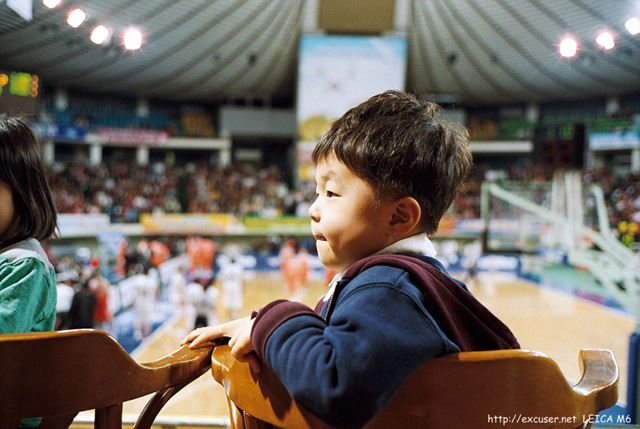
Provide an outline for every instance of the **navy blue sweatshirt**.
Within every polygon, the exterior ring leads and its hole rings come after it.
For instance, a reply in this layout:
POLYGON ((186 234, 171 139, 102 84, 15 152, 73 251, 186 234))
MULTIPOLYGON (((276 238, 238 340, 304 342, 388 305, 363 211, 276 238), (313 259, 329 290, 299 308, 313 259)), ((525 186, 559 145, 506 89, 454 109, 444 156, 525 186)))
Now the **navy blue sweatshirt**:
POLYGON ((463 350, 481 350, 519 347, 510 330, 471 295, 463 284, 452 279, 436 259, 417 255, 379 255, 363 259, 350 267, 337 285, 332 297, 315 311, 300 303, 283 300, 272 302, 258 312, 252 331, 252 341, 258 355, 278 376, 297 403, 329 424, 338 427, 361 427, 384 407, 411 373, 434 357, 463 350))

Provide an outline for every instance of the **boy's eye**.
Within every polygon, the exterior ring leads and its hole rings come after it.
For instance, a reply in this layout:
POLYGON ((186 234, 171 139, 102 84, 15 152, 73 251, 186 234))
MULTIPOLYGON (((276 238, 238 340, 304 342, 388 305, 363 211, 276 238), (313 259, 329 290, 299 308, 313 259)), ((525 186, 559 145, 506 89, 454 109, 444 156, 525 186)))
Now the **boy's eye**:
POLYGON ((326 196, 329 198, 334 196, 337 195, 333 192, 328 190, 326 192, 326 196))

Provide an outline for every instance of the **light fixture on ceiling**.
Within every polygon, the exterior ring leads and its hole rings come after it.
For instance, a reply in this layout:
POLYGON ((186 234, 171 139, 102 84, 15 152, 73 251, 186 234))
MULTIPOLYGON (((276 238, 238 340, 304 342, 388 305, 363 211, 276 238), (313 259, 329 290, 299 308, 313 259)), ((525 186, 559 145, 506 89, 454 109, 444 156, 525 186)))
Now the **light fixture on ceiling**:
POLYGON ((577 52, 578 45, 575 39, 567 37, 560 41, 560 55, 567 58, 575 56, 577 52))
POLYGON ((53 9, 59 5, 60 5, 61 1, 62 0, 43 0, 43 3, 47 8, 52 9, 53 9))
POLYGON ((90 36, 90 40, 94 43, 98 45, 106 44, 110 41, 111 31, 110 29, 103 25, 97 25, 92 31, 90 36))
POLYGON ((123 41, 125 49, 130 50, 136 50, 140 48, 142 44, 142 33, 138 29, 134 28, 130 28, 125 31, 123 38, 123 41))
MULTIPOLYGON (((141 48, 143 39, 142 33, 137 28, 131 27, 126 29, 123 35, 123 45, 126 50, 137 50, 141 48)), ((113 32, 113 30, 101 24, 94 27, 90 34, 90 40, 97 45, 110 45, 113 32)), ((82 9, 75 7, 68 12, 66 21, 68 25, 74 28, 80 27, 83 23, 87 21, 87 14, 82 9)), ((57 8, 64 0, 42 0, 43 5, 50 9, 57 8)), ((40 27, 43 32, 48 28, 43 25, 40 27)))
POLYGON ((80 26, 85 20, 87 16, 85 12, 81 9, 80 8, 76 8, 76 9, 71 10, 67 18, 67 22, 71 27, 76 28, 80 26))
POLYGON ((640 21, 637 17, 633 17, 631 18, 625 22, 625 26, 628 31, 631 35, 636 35, 640 33, 640 21))
POLYGON ((608 31, 602 31, 596 38, 596 43, 601 47, 606 50, 608 50, 612 49, 615 45, 615 41, 613 35, 608 31))

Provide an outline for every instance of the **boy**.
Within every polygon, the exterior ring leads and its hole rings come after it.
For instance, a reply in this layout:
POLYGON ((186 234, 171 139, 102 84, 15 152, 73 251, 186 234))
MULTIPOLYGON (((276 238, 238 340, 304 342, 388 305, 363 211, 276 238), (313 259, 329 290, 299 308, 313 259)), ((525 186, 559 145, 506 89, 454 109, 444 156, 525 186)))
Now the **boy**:
POLYGON ((231 354, 258 370, 261 361, 273 369, 297 403, 330 425, 341 427, 361 427, 384 407, 410 374, 433 357, 465 350, 516 348, 518 344, 508 328, 470 295, 464 285, 453 280, 435 258, 435 251, 427 236, 435 232, 441 218, 456 196, 472 165, 472 158, 464 128, 439 121, 435 104, 421 102, 407 94, 391 91, 373 97, 348 112, 334 123, 316 146, 312 155, 316 170, 317 198, 308 211, 319 258, 324 265, 340 272, 331 284, 329 292, 313 311, 302 304, 283 300, 272 302, 259 311, 256 316, 192 332, 183 342, 196 348, 222 336, 230 337, 231 354))

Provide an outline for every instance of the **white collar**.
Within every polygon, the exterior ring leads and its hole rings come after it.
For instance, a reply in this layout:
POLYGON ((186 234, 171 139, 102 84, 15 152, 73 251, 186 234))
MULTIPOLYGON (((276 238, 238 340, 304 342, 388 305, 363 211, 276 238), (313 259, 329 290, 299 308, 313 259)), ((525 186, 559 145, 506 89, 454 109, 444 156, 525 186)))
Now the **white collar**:
POLYGON ((375 253, 375 255, 381 254, 402 253, 410 253, 433 257, 436 257, 436 251, 432 243, 426 233, 420 233, 397 241, 375 253))
MULTIPOLYGON (((426 233, 420 233, 397 241, 375 253, 372 255, 388 254, 407 253, 418 254, 426 256, 435 257, 437 253, 432 243, 426 233)), ((334 277, 329 284, 329 290, 324 299, 325 303, 333 293, 336 284, 342 277, 346 269, 334 275, 334 277)))

